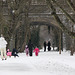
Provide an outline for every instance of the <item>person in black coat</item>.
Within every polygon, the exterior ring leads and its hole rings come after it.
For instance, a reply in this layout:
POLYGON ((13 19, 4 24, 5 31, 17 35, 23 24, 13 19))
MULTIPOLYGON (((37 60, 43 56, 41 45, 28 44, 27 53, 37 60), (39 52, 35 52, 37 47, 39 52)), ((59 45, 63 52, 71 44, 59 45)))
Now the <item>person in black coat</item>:
POLYGON ((51 44, 49 40, 48 42, 48 51, 52 50, 51 49, 51 46, 50 48, 51 44))
POLYGON ((19 57, 17 53, 19 53, 17 52, 19 51, 14 48, 12 52, 12 56, 17 57, 15 56, 19 57))
POLYGON ((32 56, 33 51, 33 47, 34 47, 30 39, 28 45, 29 51, 29 55, 32 56))
POLYGON ((44 53, 46 50, 46 41, 44 41, 44 53))

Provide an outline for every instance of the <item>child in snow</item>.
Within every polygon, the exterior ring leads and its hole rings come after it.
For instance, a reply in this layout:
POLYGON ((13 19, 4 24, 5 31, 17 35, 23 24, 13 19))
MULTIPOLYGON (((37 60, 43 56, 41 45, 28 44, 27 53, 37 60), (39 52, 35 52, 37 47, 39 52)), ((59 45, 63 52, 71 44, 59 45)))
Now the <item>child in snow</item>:
POLYGON ((39 52, 40 52, 38 48, 36 47, 33 52, 35 52, 35 54, 37 57, 39 52))
POLYGON ((9 52, 9 48, 7 51, 7 56, 11 57, 12 56, 12 52, 9 52))
POLYGON ((17 57, 15 56, 19 57, 18 52, 18 50, 14 48, 13 47, 12 56, 17 57))
POLYGON ((29 53, 29 49, 27 45, 26 45, 25 50, 27 57, 29 53))

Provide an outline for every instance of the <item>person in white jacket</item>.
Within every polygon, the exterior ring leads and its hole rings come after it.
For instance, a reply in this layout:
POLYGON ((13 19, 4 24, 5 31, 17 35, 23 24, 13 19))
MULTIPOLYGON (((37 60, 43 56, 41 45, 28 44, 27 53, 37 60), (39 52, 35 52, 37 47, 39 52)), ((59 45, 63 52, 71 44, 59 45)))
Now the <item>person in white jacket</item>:
POLYGON ((5 57, 5 61, 7 59, 6 50, 7 41, 5 39, 1 33, 0 42, 0 48, 1 54, 1 58, 3 61, 5 57))

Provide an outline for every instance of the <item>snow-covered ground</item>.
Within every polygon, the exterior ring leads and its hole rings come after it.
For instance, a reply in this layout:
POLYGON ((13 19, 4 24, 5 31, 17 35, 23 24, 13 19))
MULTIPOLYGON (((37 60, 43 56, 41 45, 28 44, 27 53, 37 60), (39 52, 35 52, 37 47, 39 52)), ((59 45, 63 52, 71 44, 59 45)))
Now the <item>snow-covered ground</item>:
POLYGON ((38 56, 35 56, 34 52, 32 57, 28 56, 28 58, 25 53, 19 53, 19 56, 21 57, 16 57, 15 59, 12 55, 11 59, 9 56, 7 60, 3 60, 3 62, 0 57, 0 74, 3 75, 75 75, 75 53, 74 56, 70 56, 70 53, 65 51, 63 51, 60 55, 59 52, 55 51, 53 51, 47 52, 49 51, 43 52, 43 49, 42 49, 39 54, 38 56))

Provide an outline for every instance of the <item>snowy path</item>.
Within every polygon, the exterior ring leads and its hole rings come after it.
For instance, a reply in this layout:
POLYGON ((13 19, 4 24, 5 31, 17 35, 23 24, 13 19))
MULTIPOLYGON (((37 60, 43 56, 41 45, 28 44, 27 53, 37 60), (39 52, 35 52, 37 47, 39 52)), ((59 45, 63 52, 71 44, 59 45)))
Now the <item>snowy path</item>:
POLYGON ((22 53, 18 55, 21 56, 16 58, 13 57, 9 58, 8 56, 8 59, 3 61, 0 59, 0 74, 5 75, 6 74, 7 75, 11 75, 9 74, 14 75, 12 74, 21 75, 75 75, 75 56, 72 57, 68 54, 70 53, 65 53, 63 52, 60 56, 58 52, 41 52, 40 51, 39 56, 36 57, 33 53, 33 56, 31 57, 28 56, 28 57, 24 54, 26 53, 22 53))

